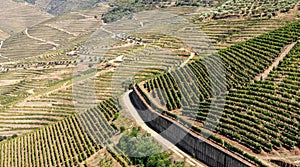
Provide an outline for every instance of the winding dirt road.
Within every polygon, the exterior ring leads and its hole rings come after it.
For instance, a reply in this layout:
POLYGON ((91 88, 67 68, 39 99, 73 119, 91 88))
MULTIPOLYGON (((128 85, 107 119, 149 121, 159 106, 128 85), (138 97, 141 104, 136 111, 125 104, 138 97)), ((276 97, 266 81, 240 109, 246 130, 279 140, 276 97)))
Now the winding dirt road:
POLYGON ((47 41, 43 39, 31 36, 28 32, 28 28, 26 28, 24 32, 27 36, 29 38, 43 42, 54 46, 57 47, 59 46, 59 44, 49 41, 47 41))

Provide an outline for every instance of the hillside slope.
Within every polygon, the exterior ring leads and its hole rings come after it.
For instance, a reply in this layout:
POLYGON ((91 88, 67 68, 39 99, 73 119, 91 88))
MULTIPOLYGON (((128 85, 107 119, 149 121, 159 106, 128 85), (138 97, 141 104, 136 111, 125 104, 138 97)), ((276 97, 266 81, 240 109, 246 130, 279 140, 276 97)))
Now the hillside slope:
POLYGON ((63 0, 65 1, 57 0, 21 0, 35 5, 40 9, 54 15, 60 15, 67 12, 81 9, 91 7, 97 3, 104 1, 106 0, 63 0))
POLYGON ((93 17, 106 10, 102 7, 96 7, 91 9, 85 10, 81 10, 76 12, 72 12, 55 17, 29 27, 24 27, 20 28, 23 32, 18 33, 11 36, 5 40, 1 49, 0 50, 0 59, 3 63, 3 61, 16 60, 20 60, 20 58, 26 58, 36 56, 43 53, 54 51, 59 49, 66 48, 76 45, 79 42, 73 42, 79 39, 95 30, 102 23, 97 19, 93 17))
MULTIPOLYGON (((67 117, 67 118, 61 121, 45 127, 31 133, 26 134, 6 142, 0 142, 0 166, 5 167, 17 166, 22 167, 29 167, 36 166, 34 167, 54 166, 77 167, 81 166, 80 163, 103 148, 104 148, 105 144, 111 142, 111 137, 118 131, 108 124, 112 117, 108 116, 110 114, 119 112, 112 98, 111 99, 101 104, 97 107, 93 108, 82 113, 67 117), (109 106, 108 106, 104 103, 109 103, 109 106)), ((111 149, 108 151, 113 155, 115 159, 125 164, 127 164, 120 155, 111 149)))
POLYGON ((0 0, 0 4, 1 8, 0 13, 0 40, 3 40, 11 35, 21 31, 25 29, 26 27, 31 26, 51 18, 54 16, 51 16, 51 15, 41 11, 32 6, 28 5, 26 5, 23 3, 17 3, 11 0, 0 0))
POLYGON ((298 21, 278 29, 257 37, 242 43, 239 43, 218 52, 218 54, 207 57, 188 64, 184 67, 159 76, 144 83, 143 87, 139 87, 145 98, 155 108, 166 113, 170 116, 184 122, 187 120, 195 131, 203 133, 209 131, 216 135, 222 145, 225 141, 239 148, 234 150, 240 154, 249 153, 265 159, 272 159, 264 155, 271 155, 277 158, 283 158, 279 155, 285 155, 286 160, 290 157, 299 155, 299 119, 299 53, 299 44, 296 44, 300 36, 299 26, 300 22, 298 21), (275 70, 269 74, 265 72, 271 67, 275 70), (286 56, 279 66, 277 61, 286 56))

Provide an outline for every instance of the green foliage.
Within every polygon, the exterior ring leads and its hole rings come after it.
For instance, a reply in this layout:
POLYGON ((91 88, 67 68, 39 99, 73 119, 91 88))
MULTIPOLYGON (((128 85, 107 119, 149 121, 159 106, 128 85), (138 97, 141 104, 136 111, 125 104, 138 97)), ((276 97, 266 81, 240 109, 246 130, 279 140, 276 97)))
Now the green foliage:
MULTIPOLYGON (((21 164, 28 164, 27 160, 20 157, 21 156, 20 152, 24 150, 24 152, 32 155, 32 160, 33 166, 39 166, 37 163, 48 162, 44 165, 48 166, 52 164, 52 166, 79 166, 79 163, 83 163, 89 157, 101 149, 102 142, 112 137, 117 131, 111 127, 105 119, 102 113, 107 113, 108 117, 108 120, 112 119, 115 113, 119 112, 115 104, 115 100, 111 99, 98 104, 99 106, 80 113, 80 115, 75 114, 55 123, 27 134, 21 136, 13 135, 11 139, 0 143, 1 148, 6 148, 2 151, 2 155, 7 155, 11 152, 16 152, 16 154, 11 154, 11 156, 0 156, 0 162, 3 162, 4 166, 12 166, 10 165, 5 165, 12 159, 18 159, 21 164), (51 153, 44 156, 37 156, 41 149, 51 153), (93 135, 90 130, 97 132, 97 135, 93 135), (17 147, 19 145, 23 145, 22 150, 17 147), (60 144, 50 144, 55 142, 60 144), (95 122, 100 121, 102 122, 95 122)), ((118 161, 122 166, 126 166, 126 162, 121 158, 118 159, 118 161)), ((101 167, 106 163, 107 167, 111 164, 109 160, 103 161, 101 167)), ((114 157, 122 157, 115 153, 114 157)), ((16 166, 23 166, 21 165, 13 165, 16 166)))
POLYGON ((118 119, 120 115, 119 113, 115 113, 114 116, 114 117, 113 121, 118 119))
MULTIPOLYGON (((145 10, 151 10, 161 6, 161 8, 166 7, 164 4, 165 3, 171 4, 172 0, 114 0, 110 2, 110 6, 112 7, 112 10, 102 15, 102 18, 105 23, 112 22, 113 22, 127 15, 127 16, 132 17, 129 15, 145 10)), ((213 5, 213 0, 209 0, 205 1, 199 0, 185 1, 187 0, 177 0, 175 3, 176 6, 202 6, 200 5, 208 6, 206 5, 211 6, 213 5)))
MULTIPOLYGON (((297 0, 291 0, 271 1, 260 1, 258 4, 256 0, 237 0, 233 1, 227 1, 224 3, 219 3, 216 8, 208 12, 204 12, 197 16, 196 19, 197 20, 201 21, 208 18, 217 19, 221 19, 226 18, 232 16, 252 17, 264 17, 271 18, 271 17, 276 15, 276 11, 283 13, 287 12, 295 6, 297 2, 297 0), (252 10, 250 10, 250 7, 252 7, 252 10)), ((208 1, 210 0, 206 0, 204 1, 208 1)), ((207 4, 210 5, 211 3, 207 4)), ((184 2, 187 3, 189 2, 184 2)))
MULTIPOLYGON (((225 85, 219 87, 217 91, 212 92, 212 85, 210 81, 209 76, 202 61, 198 60, 190 63, 183 67, 148 80, 142 85, 145 91, 136 86, 138 90, 149 104, 152 100, 152 94, 159 98, 161 106, 165 107, 172 113, 176 113, 172 110, 181 109, 182 115, 190 117, 194 119, 201 124, 205 124, 205 130, 216 130, 217 133, 243 145, 256 153, 269 152, 280 149, 282 147, 289 150, 300 146, 299 131, 299 110, 300 106, 299 102, 299 63, 300 43, 296 44, 293 48, 276 69, 273 70, 264 81, 260 81, 250 82, 267 69, 282 52, 285 46, 297 41, 300 35, 300 22, 296 21, 278 29, 251 39, 245 42, 238 43, 226 49, 220 50, 217 55, 210 56, 211 61, 215 61, 217 57, 221 59, 223 64, 226 69, 225 73, 227 81, 225 85), (190 80, 187 76, 191 76, 196 81, 195 83, 199 89, 196 89, 189 84, 190 80), (226 86, 229 92, 225 93, 220 90, 226 86), (211 99, 212 93, 216 94, 214 104, 211 99), (217 121, 218 115, 222 112, 222 117, 217 121), (226 99, 219 98, 226 95, 226 99)), ((238 153, 254 162, 260 166, 264 165, 254 156, 247 155, 240 149, 214 136, 210 136, 209 139, 214 141, 234 152, 238 153)), ((191 126, 191 129, 205 136, 210 135, 200 126, 191 126)), ((173 119, 176 115, 165 112, 164 113, 173 119)), ((179 118, 177 119, 183 124, 187 124, 179 118)), ((215 69, 215 73, 220 76, 219 72, 215 69)))
POLYGON ((213 4, 213 0, 209 0, 205 1, 201 0, 192 0, 188 1, 184 0, 176 0, 176 6, 202 6, 200 5, 207 6, 207 5, 212 6, 213 4))
POLYGON ((124 91, 126 91, 130 89, 132 89, 133 85, 134 82, 132 78, 127 78, 126 80, 122 82, 122 86, 124 89, 124 91))
POLYGON ((37 8, 38 7, 42 10, 54 15, 60 15, 64 13, 66 13, 70 11, 78 10, 91 7, 97 3, 103 1, 101 0, 87 0, 81 1, 65 0, 61 1, 57 0, 49 0, 45 1, 35 0, 14 0, 17 1, 25 1, 32 4, 37 4, 37 8))
POLYGON ((13 134, 12 137, 13 138, 15 138, 19 136, 17 134, 13 134))
POLYGON ((180 162, 172 163, 172 161, 170 157, 172 153, 164 152, 162 151, 162 147, 151 138, 150 138, 148 134, 143 134, 141 133, 139 128, 134 127, 131 132, 126 134, 122 136, 117 146, 120 149, 124 152, 130 157, 133 164, 134 165, 142 167, 142 166, 149 167, 184 167, 185 162, 180 162))
POLYGON ((125 127, 123 126, 120 127, 120 131, 122 134, 125 130, 125 127))
POLYGON ((106 13, 102 15, 102 18, 105 23, 112 22, 116 21, 116 20, 120 19, 125 16, 134 13, 144 10, 149 10, 154 8, 154 5, 158 2, 156 1, 152 1, 135 0, 131 0, 127 1, 123 0, 116 0, 110 2, 110 6, 114 7, 113 8, 113 9, 106 13))
POLYGON ((112 123, 109 125, 115 129, 118 129, 116 125, 113 123, 112 123))

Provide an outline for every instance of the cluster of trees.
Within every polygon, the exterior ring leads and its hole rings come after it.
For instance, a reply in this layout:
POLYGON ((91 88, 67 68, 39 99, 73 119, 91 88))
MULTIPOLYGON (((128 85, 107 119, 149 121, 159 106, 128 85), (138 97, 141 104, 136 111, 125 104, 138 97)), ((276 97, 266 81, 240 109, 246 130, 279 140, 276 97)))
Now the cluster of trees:
MULTIPOLYGON (((298 0, 289 0, 273 1, 263 0, 265 1, 247 0, 234 0, 232 1, 225 1, 225 3, 218 3, 219 5, 214 9, 212 11, 206 12, 201 13, 196 19, 201 21, 210 17, 214 19, 220 19, 232 16, 239 17, 239 16, 248 17, 266 17, 271 18, 272 16, 276 16, 276 12, 278 11, 282 13, 288 12, 291 9, 296 5, 297 1, 298 0)), ((205 0, 203 1, 207 1, 209 0, 205 0)))
POLYGON ((140 128, 136 128, 134 127, 130 132, 122 136, 117 145, 117 147, 129 156, 131 160, 133 165, 141 167, 145 166, 146 167, 184 167, 186 163, 182 162, 172 162, 171 155, 171 153, 165 152, 163 152, 162 147, 157 143, 147 134, 142 134, 140 130, 140 128))
POLYGON ((155 8, 155 5, 162 1, 158 0, 153 0, 149 1, 137 0, 123 1, 125 0, 115 0, 110 2, 110 7, 111 5, 112 9, 106 13, 105 12, 102 16, 102 20, 106 23, 115 21, 122 18, 122 17, 127 16, 131 17, 131 14, 145 10, 150 10, 155 8))
MULTIPOLYGON (((112 8, 111 10, 104 14, 102 16, 103 21, 106 23, 115 21, 125 16, 129 16, 129 18, 131 14, 145 10, 149 10, 157 8, 163 8, 171 4, 172 0, 131 0, 127 1, 121 0, 112 0, 111 2, 110 0, 110 5, 112 8)), ((214 0, 176 0, 175 5, 178 6, 213 6, 214 4, 214 0)), ((218 0, 218 4, 219 4, 225 1, 226 0, 218 0)))

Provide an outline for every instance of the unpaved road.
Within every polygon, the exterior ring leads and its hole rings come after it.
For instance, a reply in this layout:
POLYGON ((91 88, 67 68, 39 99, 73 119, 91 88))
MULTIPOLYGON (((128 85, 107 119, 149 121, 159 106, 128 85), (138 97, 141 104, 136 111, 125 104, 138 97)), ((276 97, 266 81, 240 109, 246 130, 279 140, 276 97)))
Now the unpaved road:
POLYGON ((101 26, 100 29, 108 33, 114 35, 112 36, 116 36, 116 33, 113 32, 104 28, 105 27, 101 26))
POLYGON ((284 58, 291 50, 297 43, 298 42, 294 42, 290 44, 285 47, 283 51, 275 61, 262 73, 256 76, 255 79, 259 81, 262 77, 262 80, 265 80, 269 74, 273 69, 275 67, 279 65, 280 61, 282 61, 284 58))
MULTIPOLYGON (((4 42, 2 40, 0 43, 0 50, 2 47, 4 42)), ((0 52, 0 57, 7 59, 9 59, 9 58, 1 55, 1 54, 0 52)))
POLYGON ((194 58, 195 54, 194 52, 191 52, 189 58, 183 62, 180 66, 181 67, 182 67, 187 64, 190 60, 194 58))
POLYGON ((43 104, 43 106, 47 106, 47 103, 48 103, 48 106, 50 106, 53 104, 47 102, 42 103, 44 102, 39 103, 37 102, 29 102, 29 101, 38 99, 44 96, 47 96, 60 90, 63 90, 71 86, 72 86, 71 82, 68 81, 64 83, 64 84, 57 88, 49 91, 48 92, 36 95, 37 94, 33 94, 29 96, 22 101, 16 104, 16 106, 41 106, 39 105, 43 104), (27 104, 28 103, 30 104, 27 104))
POLYGON ((139 115, 137 111, 131 102, 129 95, 132 91, 132 90, 127 92, 122 96, 121 100, 122 100, 121 104, 123 104, 123 109, 127 110, 135 120, 138 125, 144 130, 152 135, 156 141, 157 141, 166 148, 167 148, 182 158, 186 157, 186 162, 191 165, 194 166, 200 167, 204 167, 206 166, 202 164, 194 159, 189 155, 182 151, 172 143, 168 141, 168 140, 164 138, 156 132, 147 126, 140 116, 139 115))
POLYGON ((55 29, 63 32, 76 37, 77 36, 80 34, 74 33, 73 33, 64 29, 60 28, 50 24, 44 24, 47 26, 55 29))
POLYGON ((54 42, 48 41, 46 41, 46 40, 31 36, 28 32, 28 28, 26 28, 25 31, 24 31, 28 38, 29 38, 43 42, 54 46, 57 47, 60 45, 55 43, 54 42))

